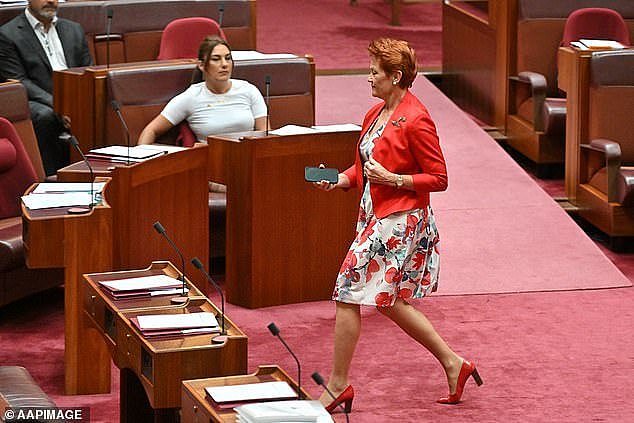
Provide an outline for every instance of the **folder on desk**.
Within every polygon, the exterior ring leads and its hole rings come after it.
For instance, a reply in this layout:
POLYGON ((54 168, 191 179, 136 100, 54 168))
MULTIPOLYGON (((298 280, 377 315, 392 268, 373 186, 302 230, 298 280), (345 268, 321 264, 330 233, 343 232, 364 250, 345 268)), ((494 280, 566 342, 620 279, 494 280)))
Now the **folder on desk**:
POLYGON ((173 295, 182 292, 182 281, 165 275, 154 275, 149 276, 123 279, 104 281, 100 281, 99 284, 104 290, 109 295, 115 299, 120 299, 146 297, 158 295, 173 295))
POLYGON ((129 319, 146 338, 167 337, 204 334, 220 332, 220 328, 213 313, 207 312, 200 312, 196 313, 192 313, 141 315, 129 319))
POLYGON ((214 407, 221 409, 230 409, 245 404, 259 402, 287 400, 297 398, 297 393, 286 381, 269 381, 271 382, 206 387, 205 390, 208 399, 214 407))

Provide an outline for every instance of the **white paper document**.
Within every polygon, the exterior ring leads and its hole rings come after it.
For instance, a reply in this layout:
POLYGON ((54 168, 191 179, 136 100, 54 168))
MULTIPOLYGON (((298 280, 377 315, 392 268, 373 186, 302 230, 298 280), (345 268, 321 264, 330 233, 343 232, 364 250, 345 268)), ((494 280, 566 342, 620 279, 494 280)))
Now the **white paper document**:
POLYGON ((29 194, 66 193, 80 192, 89 193, 92 189, 94 193, 98 193, 102 192, 106 182, 87 183, 81 182, 62 183, 64 182, 54 182, 52 183, 41 183, 29 194))
POLYGON ((295 55, 287 53, 262 53, 257 51, 251 50, 232 50, 231 55, 234 61, 248 60, 269 59, 279 59, 292 58, 299 57, 295 55))
POLYGON ((210 387, 205 388, 206 392, 216 403, 233 402, 242 402, 258 400, 264 400, 288 398, 297 398, 297 393, 286 381, 268 382, 247 384, 210 387))
POLYGON ((361 126, 355 124, 349 123, 344 124, 340 124, 324 125, 312 126, 311 128, 319 132, 338 132, 357 131, 361 131, 361 126))
POLYGON ((278 129, 269 131, 270 134, 281 136, 293 135, 322 133, 335 132, 358 131, 362 128, 355 124, 336 124, 334 125, 324 125, 308 127, 296 125, 286 125, 278 129))
POLYGON ((626 47, 618 41, 610 40, 588 39, 579 39, 581 40, 570 42, 572 46, 582 50, 603 49, 623 49, 626 47))
POLYGON ((165 275, 154 275, 142 277, 104 281, 98 282, 102 285, 114 291, 150 290, 163 289, 182 286, 182 282, 178 279, 165 275))
POLYGON ((320 423, 333 422, 332 418, 319 401, 291 400, 293 401, 281 401, 246 404, 235 408, 237 415, 237 422, 246 423, 266 423, 289 422, 311 422, 320 423))
POLYGON ((137 318, 139 326, 142 331, 149 330, 174 329, 185 329, 202 328, 217 327, 218 324, 213 313, 207 312, 202 312, 198 313, 176 314, 139 315, 137 318))
POLYGON ((178 146, 173 145, 157 144, 148 144, 146 145, 138 145, 135 147, 136 149, 162 152, 166 154, 187 150, 189 148, 178 146))
POLYGON ((80 206, 89 206, 92 202, 90 192, 70 192, 66 193, 33 194, 21 197, 26 207, 32 210, 61 207, 80 206))
POLYGON ((91 150, 90 150, 89 154, 108 156, 123 158, 129 157, 136 160, 143 159, 148 159, 165 153, 164 151, 153 149, 148 149, 143 146, 136 146, 128 148, 127 146, 120 146, 114 145, 91 150))

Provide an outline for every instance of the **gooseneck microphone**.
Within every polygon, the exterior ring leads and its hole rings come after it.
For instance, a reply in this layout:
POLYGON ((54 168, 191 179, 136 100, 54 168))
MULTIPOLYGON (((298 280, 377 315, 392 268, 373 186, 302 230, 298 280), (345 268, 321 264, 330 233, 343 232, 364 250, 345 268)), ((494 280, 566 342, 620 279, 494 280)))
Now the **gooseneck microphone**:
POLYGON ((267 137, 269 135, 269 131, 270 109, 270 92, 271 78, 268 74, 265 78, 265 86, 266 104, 267 108, 266 115, 266 131, 265 133, 267 137))
POLYGON ((279 328, 272 321, 267 327, 273 336, 276 336, 282 343, 292 356, 296 362, 298 371, 297 389, 298 393, 298 399, 303 399, 301 388, 301 366, 299 360, 291 349, 281 336, 279 328))
POLYGON ((68 132, 65 132, 60 135, 59 139, 63 141, 72 145, 82 158, 88 169, 90 174, 90 201, 88 209, 82 208, 73 208, 69 209, 69 213, 73 214, 77 214, 86 213, 91 211, 95 204, 94 199, 95 196, 94 191, 94 174, 93 169, 90 163, 82 151, 77 140, 75 136, 68 132))
POLYGON ((181 272, 182 292, 182 296, 171 299, 173 303, 183 303, 188 301, 187 292, 187 288, 185 278, 185 262, 184 257, 180 250, 166 233, 166 230, 159 221, 158 221, 153 224, 153 226, 157 233, 164 237, 176 252, 179 256, 181 260, 181 272))
POLYGON ((109 7, 106 11, 107 22, 106 25, 106 66, 109 70, 110 64, 110 38, 111 28, 113 16, 113 9, 109 7))
MULTIPOLYGON (((333 401, 337 400, 333 393, 329 390, 325 383, 323 378, 318 372, 314 372, 311 376, 311 377, 316 384, 323 387, 333 400, 333 401)), ((342 409, 344 413, 346 418, 346 422, 350 422, 349 421, 348 413, 343 403, 338 403, 338 407, 342 409)))
POLYGON ((216 337, 212 338, 212 341, 217 342, 224 342, 227 338, 226 334, 225 321, 225 302, 224 295, 220 287, 213 279, 205 269, 202 263, 198 258, 199 257, 194 257, 191 261, 192 264, 204 274, 207 279, 216 290, 219 294, 221 298, 221 312, 222 316, 221 335, 216 337))
POLYGON ((127 148, 128 154, 126 163, 129 167, 130 163, 130 134, 129 129, 121 112, 119 102, 116 100, 112 100, 111 104, 121 123, 124 129, 126 136, 127 148))
POLYGON ((218 21, 218 25, 221 29, 222 28, 224 15, 224 2, 221 2, 218 7, 218 14, 219 16, 218 21))

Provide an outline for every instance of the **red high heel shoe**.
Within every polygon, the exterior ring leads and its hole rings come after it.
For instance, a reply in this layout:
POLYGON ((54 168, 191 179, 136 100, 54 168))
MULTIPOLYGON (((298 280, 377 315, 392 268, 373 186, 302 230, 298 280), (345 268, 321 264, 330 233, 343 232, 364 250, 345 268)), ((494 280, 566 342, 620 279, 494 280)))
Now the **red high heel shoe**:
POLYGON ((449 396, 441 399, 437 400, 438 403, 443 404, 457 404, 459 403, 464 390, 464 387, 469 377, 473 377, 474 380, 478 386, 482 385, 483 381, 477 371, 475 364, 464 360, 461 367, 460 374, 459 372, 456 388, 456 392, 453 394, 449 394, 449 396))
POLYGON ((354 391, 352 386, 348 385, 344 391, 335 399, 334 399, 332 403, 325 408, 331 414, 340 404, 344 403, 344 408, 346 413, 350 413, 352 408, 352 404, 354 397, 354 391))

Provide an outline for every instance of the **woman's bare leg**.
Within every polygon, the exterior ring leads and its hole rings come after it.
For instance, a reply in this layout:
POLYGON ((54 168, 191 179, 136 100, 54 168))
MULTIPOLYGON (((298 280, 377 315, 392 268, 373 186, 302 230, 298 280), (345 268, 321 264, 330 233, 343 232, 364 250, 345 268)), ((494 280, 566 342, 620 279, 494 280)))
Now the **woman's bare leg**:
POLYGON ((452 350, 444 340, 436 331, 431 323, 424 314, 408 303, 399 298, 392 307, 378 307, 379 311, 388 317, 410 336, 422 345, 435 356, 444 368, 447 378, 450 393, 455 393, 457 380, 462 365, 463 359, 452 350))
MULTIPOLYGON (((336 398, 348 385, 348 377, 350 366, 360 333, 361 323, 360 309, 359 305, 336 302, 336 316, 333 367, 327 386, 336 398)), ((330 404, 333 400, 327 392, 323 392, 319 400, 326 406, 330 404)))

